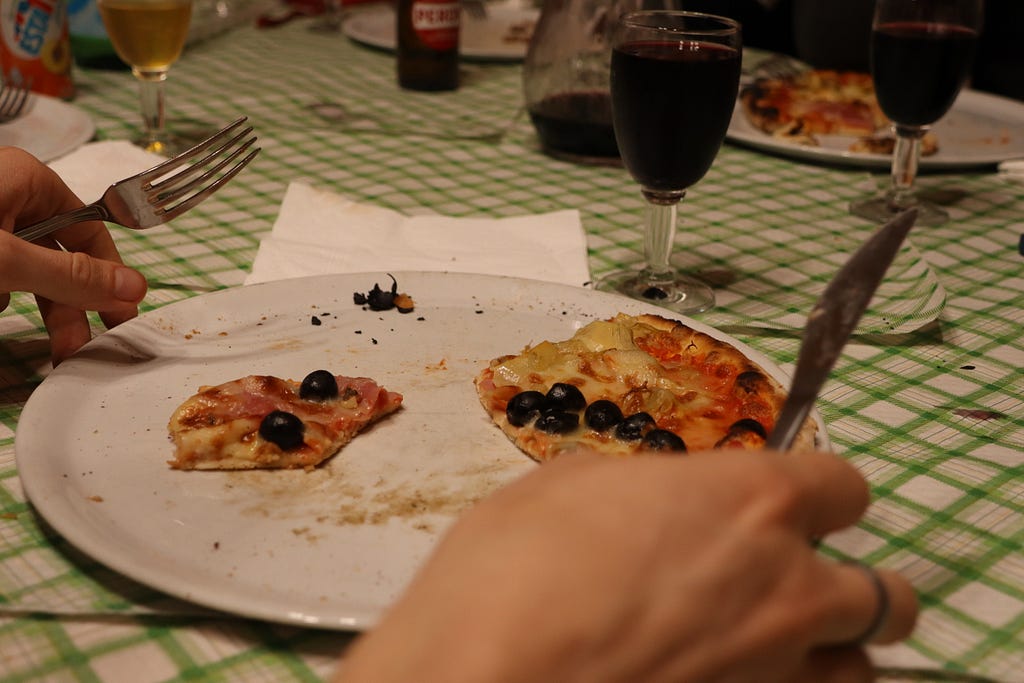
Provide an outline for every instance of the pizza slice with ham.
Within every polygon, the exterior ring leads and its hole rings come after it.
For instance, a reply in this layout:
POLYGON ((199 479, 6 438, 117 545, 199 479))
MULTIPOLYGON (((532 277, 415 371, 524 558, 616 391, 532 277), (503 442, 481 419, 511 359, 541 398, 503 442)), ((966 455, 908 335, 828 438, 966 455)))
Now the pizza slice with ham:
POLYGON ((335 375, 325 370, 317 370, 306 376, 302 382, 263 375, 251 375, 214 386, 204 386, 175 410, 167 426, 175 448, 175 457, 167 463, 174 469, 193 470, 220 470, 274 468, 297 468, 312 469, 333 455, 368 425, 400 408, 403 396, 385 389, 369 378, 335 375))

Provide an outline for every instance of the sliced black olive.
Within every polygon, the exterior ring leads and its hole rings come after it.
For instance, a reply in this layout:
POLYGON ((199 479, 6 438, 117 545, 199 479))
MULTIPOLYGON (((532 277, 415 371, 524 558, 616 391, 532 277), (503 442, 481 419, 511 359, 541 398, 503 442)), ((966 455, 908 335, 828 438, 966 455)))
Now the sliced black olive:
POLYGON ((322 402, 336 398, 339 394, 339 390, 335 376, 327 370, 318 370, 311 373, 304 378, 301 384, 299 394, 302 399, 313 401, 322 402))
POLYGON ((586 400, 581 391, 576 386, 564 383, 555 383, 548 391, 546 397, 549 406, 553 409, 567 411, 581 411, 586 405, 586 400))
POLYGON ((715 444, 715 448, 729 448, 733 447, 748 448, 758 448, 764 445, 767 438, 767 432, 762 424, 751 418, 743 418, 732 424, 725 435, 715 444))
POLYGON ((603 399, 592 402, 586 409, 584 415, 585 423, 591 428, 598 432, 602 432, 622 422, 624 418, 622 411, 616 404, 608 400, 603 399))
POLYGON ((643 438, 643 445, 649 449, 662 451, 667 451, 686 452, 687 450, 684 440, 674 433, 663 429, 653 429, 646 434, 643 438))
POLYGON ((521 427, 525 425, 534 417, 539 413, 545 402, 545 396, 537 391, 523 391, 513 397, 508 403, 506 409, 506 416, 510 424, 517 427, 521 427))
POLYGON ((746 431, 754 433, 764 439, 767 439, 767 433, 763 425, 759 422, 751 418, 742 418, 729 427, 729 432, 739 432, 746 431))
POLYGON ((302 445, 305 426, 301 419, 291 413, 275 410, 268 414, 262 421, 259 428, 259 433, 261 437, 277 445, 283 450, 290 450, 302 445))
POLYGON ((555 434, 564 434, 575 430, 579 424, 579 414, 570 412, 558 411, 552 411, 539 416, 534 424, 535 428, 546 433, 555 434))
POLYGON ((645 412, 638 412, 626 418, 615 427, 615 436, 620 439, 627 441, 634 441, 642 439, 646 433, 654 428, 656 424, 652 416, 645 412))

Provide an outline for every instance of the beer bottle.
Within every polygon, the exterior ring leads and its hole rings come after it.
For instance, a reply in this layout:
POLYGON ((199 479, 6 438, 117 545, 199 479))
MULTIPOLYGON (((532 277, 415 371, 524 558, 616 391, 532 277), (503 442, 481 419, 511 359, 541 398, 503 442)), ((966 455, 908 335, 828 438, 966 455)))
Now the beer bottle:
POLYGON ((452 90, 458 87, 459 76, 458 69, 459 56, 458 49, 461 6, 459 0, 399 0, 397 15, 397 65, 399 85, 404 88, 428 91, 452 90))

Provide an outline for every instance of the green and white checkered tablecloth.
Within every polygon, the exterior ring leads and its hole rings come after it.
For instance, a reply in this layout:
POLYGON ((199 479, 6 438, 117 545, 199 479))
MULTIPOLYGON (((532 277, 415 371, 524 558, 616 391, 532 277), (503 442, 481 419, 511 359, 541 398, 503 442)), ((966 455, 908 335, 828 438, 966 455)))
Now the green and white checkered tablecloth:
MULTIPOLYGON (((912 680, 972 680, 965 673, 1005 682, 1024 682, 1024 257, 1017 250, 1024 227, 1024 188, 984 170, 924 176, 920 184, 956 197, 947 226, 915 229, 823 392, 819 405, 835 448, 865 472, 876 500, 860 525, 831 539, 824 551, 902 570, 918 588, 924 612, 916 634, 898 653, 902 662, 946 669, 949 677, 921 676, 912 680)), ((245 27, 190 47, 167 81, 169 114, 178 124, 217 127, 244 113, 250 116, 264 151, 243 175, 208 202, 169 225, 139 233, 112 227, 123 257, 152 281, 145 309, 243 282, 261 237, 269 232, 288 183, 299 180, 369 203, 406 211, 502 216, 577 208, 586 228, 592 276, 641 259, 641 197, 623 169, 574 165, 542 156, 522 107, 519 65, 467 63, 463 88, 452 94, 414 94, 397 90, 392 56, 309 30, 307 20, 268 31, 245 27), (317 109, 346 116, 329 122, 317 109)), ((21 409, 48 369, 48 346, 32 298, 18 294, 0 318, 0 680, 313 681, 327 675, 349 635, 216 616, 126 579, 77 551, 33 512, 20 487, 12 445, 21 409)), ((719 307, 701 317, 792 369, 804 316, 831 275, 873 227, 846 214, 847 202, 887 179, 862 171, 810 165, 726 145, 709 175, 685 198, 675 260, 718 283, 719 307)), ((93 115, 100 139, 128 138, 137 124, 137 86, 128 72, 77 71, 78 105, 93 115)))

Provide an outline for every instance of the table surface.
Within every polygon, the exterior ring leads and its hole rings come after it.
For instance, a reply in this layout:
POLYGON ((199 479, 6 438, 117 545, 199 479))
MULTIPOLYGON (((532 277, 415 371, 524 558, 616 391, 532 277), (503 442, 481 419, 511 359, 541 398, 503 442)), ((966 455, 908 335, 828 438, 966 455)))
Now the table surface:
MULTIPOLYGON (((946 676, 894 674, 895 679, 1024 681, 1024 382, 1024 280, 1018 244, 1024 229, 1024 186, 986 168, 921 177, 921 187, 953 199, 949 224, 915 230, 817 403, 835 448, 869 479, 875 502, 858 526, 829 540, 822 552, 901 570, 919 590, 923 613, 914 637, 897 651, 901 663, 945 669, 946 676)), ((543 156, 522 106, 520 65, 465 63, 462 88, 447 94, 402 93, 395 84, 393 55, 355 45, 339 34, 313 33, 304 19, 272 30, 246 26, 189 47, 167 83, 169 115, 178 125, 216 126, 248 114, 264 150, 246 172, 213 199, 169 225, 139 234, 112 227, 122 256, 151 280, 144 311, 212 290, 241 285, 290 182, 299 181, 392 209, 460 216, 508 216, 571 208, 581 211, 593 276, 641 260, 641 197, 622 168, 574 165, 543 156), (316 110, 346 111, 345 121, 327 121, 316 110)), ((117 574, 80 552, 49 528, 22 492, 14 457, 14 437, 22 407, 48 372, 48 345, 31 297, 16 294, 0 321, 0 663, 5 680, 223 680, 312 681, 326 677, 351 634, 219 616, 197 617, 195 609, 117 574)), ((811 165, 726 144, 705 180, 688 194, 680 213, 693 230, 678 235, 675 260, 718 283, 719 307, 699 319, 727 331, 791 371, 805 314, 833 272, 873 228, 846 213, 847 203, 888 180, 865 170, 811 165)), ((137 87, 129 72, 77 70, 77 104, 95 119, 98 139, 128 139, 137 127, 137 87)))

